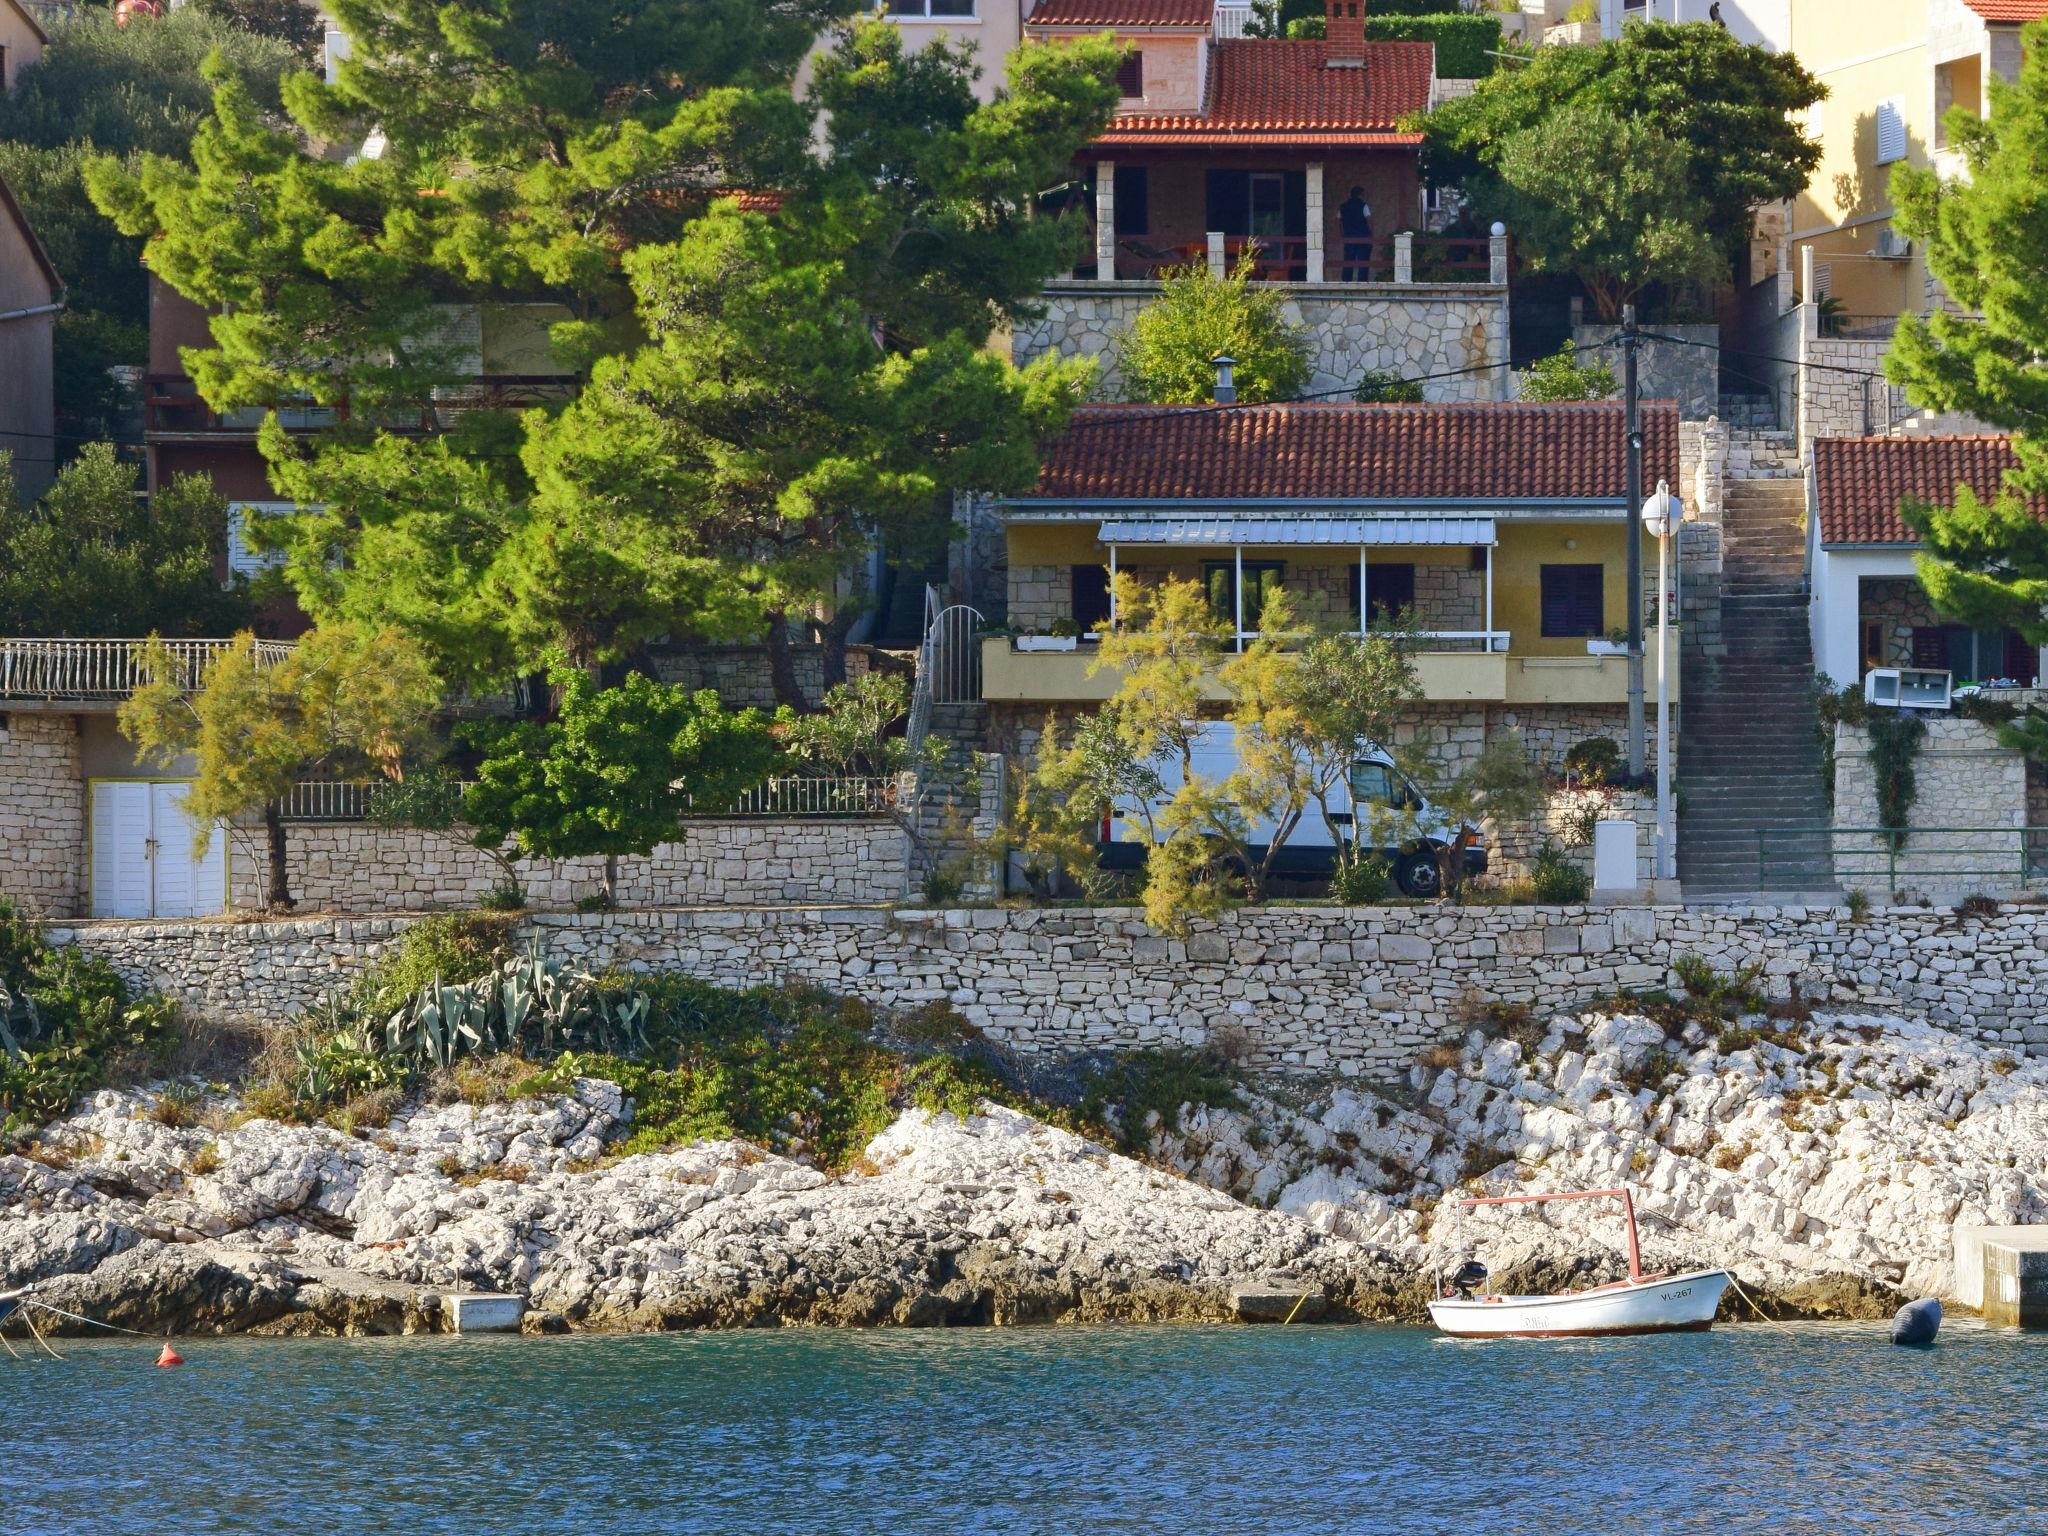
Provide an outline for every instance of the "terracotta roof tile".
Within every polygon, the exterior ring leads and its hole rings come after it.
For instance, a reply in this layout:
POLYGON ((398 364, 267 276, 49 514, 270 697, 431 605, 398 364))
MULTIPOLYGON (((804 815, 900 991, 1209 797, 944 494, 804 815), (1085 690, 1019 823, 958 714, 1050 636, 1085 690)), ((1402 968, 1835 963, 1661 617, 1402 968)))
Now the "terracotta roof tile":
MULTIPOLYGON (((1304 404, 1226 407, 1084 406, 1047 453, 1034 497, 1100 500, 1157 498, 1224 499, 1456 498, 1490 500, 1560 497, 1604 500, 1625 495, 1625 421, 1619 403, 1588 404, 1446 404, 1400 405, 1304 404)), ((1661 401, 1645 409, 1645 483, 1678 479, 1677 411, 1661 401)))
MULTIPOLYGON (((1818 439, 1814 446, 1815 497, 1822 545, 1911 544, 1919 541, 1898 515, 1901 502, 1909 499, 1936 504, 1948 503, 1958 485, 1968 484, 1979 497, 1990 498, 2000 490, 2003 474, 2018 463, 2008 438, 1996 435, 1818 439)), ((2048 502, 2040 509, 2048 516, 2048 502)))
POLYGON ((1402 119, 1429 106, 1434 65, 1433 45, 1421 42, 1374 42, 1366 45, 1363 66, 1326 67, 1322 40, 1227 40, 1213 45, 1206 107, 1201 114, 1128 114, 1117 117, 1099 142, 1120 144, 1250 142, 1416 143, 1420 136, 1401 132, 1402 119))
POLYGON ((1026 24, 1034 26, 1144 27, 1149 26, 1206 27, 1211 24, 1214 0, 1041 0, 1026 24))
POLYGON ((1996 23, 2024 23, 2048 17, 2048 0, 1966 0, 1969 8, 1986 21, 1996 23))

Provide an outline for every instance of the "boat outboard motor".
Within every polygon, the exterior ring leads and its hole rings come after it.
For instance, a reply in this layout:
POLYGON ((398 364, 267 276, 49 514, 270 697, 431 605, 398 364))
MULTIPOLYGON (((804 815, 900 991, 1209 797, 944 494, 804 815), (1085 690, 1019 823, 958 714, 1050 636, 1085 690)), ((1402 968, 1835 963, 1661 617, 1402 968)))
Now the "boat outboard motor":
POLYGON ((1462 1299, 1470 1299, 1484 1287, 1489 1277, 1489 1271, 1484 1264, 1475 1259, 1466 1259, 1451 1275, 1449 1281, 1449 1292, 1462 1299))

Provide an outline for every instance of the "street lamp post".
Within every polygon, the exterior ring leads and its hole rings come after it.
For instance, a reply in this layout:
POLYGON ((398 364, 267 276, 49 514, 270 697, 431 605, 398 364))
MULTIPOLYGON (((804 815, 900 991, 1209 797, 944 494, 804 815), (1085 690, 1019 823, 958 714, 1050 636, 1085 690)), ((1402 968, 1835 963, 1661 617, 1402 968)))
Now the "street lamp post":
POLYGON ((1658 540, 1657 719, 1656 845, 1654 863, 1655 878, 1663 882, 1677 879, 1670 728, 1669 588, 1670 539, 1682 522, 1684 508, 1665 481, 1659 480, 1655 493, 1642 504, 1641 517, 1645 530, 1658 540))

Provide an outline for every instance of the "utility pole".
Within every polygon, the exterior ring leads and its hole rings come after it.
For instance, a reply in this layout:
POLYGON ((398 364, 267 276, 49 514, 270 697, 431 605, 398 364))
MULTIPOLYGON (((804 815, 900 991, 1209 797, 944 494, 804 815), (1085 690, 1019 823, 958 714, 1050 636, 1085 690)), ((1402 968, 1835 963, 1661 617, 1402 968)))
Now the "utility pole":
POLYGON ((1643 496, 1643 438, 1641 428, 1638 369, 1638 333, 1635 306, 1625 305, 1622 318, 1626 451, 1624 528, 1627 548, 1627 652, 1629 731, 1629 774, 1638 781, 1645 773, 1645 668, 1644 661, 1642 532, 1638 522, 1643 496))

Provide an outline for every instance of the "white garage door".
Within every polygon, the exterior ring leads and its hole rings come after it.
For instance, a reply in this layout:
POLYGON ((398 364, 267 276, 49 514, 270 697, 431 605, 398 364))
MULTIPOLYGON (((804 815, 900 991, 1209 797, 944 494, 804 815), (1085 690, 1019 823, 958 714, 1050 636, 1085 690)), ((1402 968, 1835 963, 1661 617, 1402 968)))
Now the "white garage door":
POLYGON ((218 827, 203 858, 193 855, 194 826, 181 808, 188 784, 97 781, 92 784, 92 914, 97 917, 190 917, 220 912, 225 904, 226 835, 218 827))

